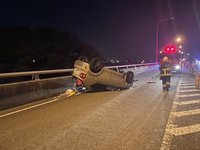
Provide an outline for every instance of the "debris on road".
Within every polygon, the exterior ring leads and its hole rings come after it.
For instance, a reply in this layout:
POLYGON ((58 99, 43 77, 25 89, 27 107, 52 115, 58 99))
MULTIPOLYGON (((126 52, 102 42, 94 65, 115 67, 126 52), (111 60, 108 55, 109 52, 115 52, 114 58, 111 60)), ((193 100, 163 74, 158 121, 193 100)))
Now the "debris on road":
POLYGON ((60 97, 69 97, 74 95, 78 95, 85 91, 86 89, 84 86, 82 89, 76 90, 75 88, 69 89, 68 89, 63 93, 58 96, 60 97))
POLYGON ((72 96, 76 94, 76 90, 74 89, 68 89, 63 93, 58 96, 61 97, 68 97, 72 96))

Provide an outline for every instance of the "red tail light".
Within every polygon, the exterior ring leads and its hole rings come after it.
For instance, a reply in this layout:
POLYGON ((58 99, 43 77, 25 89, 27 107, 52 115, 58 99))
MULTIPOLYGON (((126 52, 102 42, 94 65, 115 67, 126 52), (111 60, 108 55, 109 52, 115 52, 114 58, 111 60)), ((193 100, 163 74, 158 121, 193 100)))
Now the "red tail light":
POLYGON ((86 74, 82 73, 78 76, 80 76, 80 78, 85 79, 86 78, 86 74))

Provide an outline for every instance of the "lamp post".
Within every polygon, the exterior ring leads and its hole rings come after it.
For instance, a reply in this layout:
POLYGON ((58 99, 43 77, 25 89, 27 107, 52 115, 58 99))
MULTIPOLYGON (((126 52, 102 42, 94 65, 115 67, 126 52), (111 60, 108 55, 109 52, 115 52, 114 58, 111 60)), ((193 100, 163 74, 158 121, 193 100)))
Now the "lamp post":
POLYGON ((171 18, 166 18, 162 19, 157 22, 156 31, 156 61, 158 64, 158 43, 159 45, 158 41, 159 29, 159 25, 162 21, 163 22, 170 20, 175 19, 174 17, 169 17, 171 18))

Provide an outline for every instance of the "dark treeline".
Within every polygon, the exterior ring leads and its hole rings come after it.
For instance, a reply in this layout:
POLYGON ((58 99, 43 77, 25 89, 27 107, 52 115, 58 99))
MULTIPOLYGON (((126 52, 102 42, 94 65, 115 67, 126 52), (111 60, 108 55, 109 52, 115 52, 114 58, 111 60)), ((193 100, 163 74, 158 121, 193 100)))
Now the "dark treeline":
POLYGON ((0 30, 0 72, 12 72, 25 71, 38 70, 55 69, 72 68, 75 60, 81 55, 85 55, 89 58, 98 57, 102 58, 102 55, 93 47, 90 44, 83 42, 71 33, 67 32, 62 32, 49 28, 45 27, 41 28, 33 29, 26 27, 1 27, 0 30))

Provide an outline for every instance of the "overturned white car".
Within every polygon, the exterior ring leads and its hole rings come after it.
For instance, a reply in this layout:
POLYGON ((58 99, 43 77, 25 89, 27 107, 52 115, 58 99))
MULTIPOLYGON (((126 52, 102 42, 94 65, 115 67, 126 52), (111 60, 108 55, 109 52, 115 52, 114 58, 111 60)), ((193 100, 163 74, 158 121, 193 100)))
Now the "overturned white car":
POLYGON ((89 63, 86 58, 82 57, 79 58, 79 59, 75 61, 73 73, 73 77, 75 77, 83 81, 84 87, 89 88, 91 88, 97 90, 101 89, 105 89, 108 87, 122 89, 126 89, 131 87, 133 83, 134 73, 131 71, 125 72, 127 73, 122 72, 118 72, 111 69, 109 69, 105 67, 103 67, 103 64, 101 60, 97 58, 92 59, 89 63))

